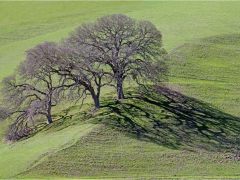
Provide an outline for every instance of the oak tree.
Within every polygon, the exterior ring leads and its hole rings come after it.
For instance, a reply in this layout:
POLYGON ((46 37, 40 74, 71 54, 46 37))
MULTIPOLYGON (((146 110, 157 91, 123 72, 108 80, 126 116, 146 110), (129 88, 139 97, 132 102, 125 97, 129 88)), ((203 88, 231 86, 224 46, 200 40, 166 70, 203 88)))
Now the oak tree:
POLYGON ((123 84, 124 80, 129 77, 129 78, 136 79, 140 76, 158 76, 158 73, 164 72, 165 66, 161 67, 162 57, 166 52, 162 46, 162 34, 150 21, 138 21, 122 14, 115 14, 113 15, 105 16, 99 19, 94 23, 85 24, 76 29, 66 41, 74 47, 82 56, 107 66, 104 70, 112 73, 112 77, 115 79, 118 99, 124 99, 123 84))

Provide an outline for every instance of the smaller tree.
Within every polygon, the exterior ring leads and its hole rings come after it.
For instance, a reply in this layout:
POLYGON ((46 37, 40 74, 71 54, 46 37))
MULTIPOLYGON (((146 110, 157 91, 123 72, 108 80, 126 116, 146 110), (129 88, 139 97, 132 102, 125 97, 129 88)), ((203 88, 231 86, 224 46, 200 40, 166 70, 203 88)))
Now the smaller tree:
POLYGON ((110 85, 112 80, 111 76, 106 72, 104 70, 102 64, 96 61, 92 57, 93 52, 89 52, 83 55, 82 52, 85 50, 79 51, 75 50, 77 49, 72 48, 72 43, 64 42, 59 48, 58 60, 57 64, 57 68, 54 67, 56 72, 61 76, 64 81, 69 81, 74 82, 72 86, 69 89, 70 94, 75 95, 74 91, 78 93, 78 97, 81 98, 84 96, 86 97, 89 93, 92 98, 94 103, 95 109, 98 109, 100 106, 100 100, 101 88, 106 85, 110 85))
POLYGON ((7 135, 7 139, 10 140, 17 140, 23 137, 28 136, 31 132, 33 130, 31 125, 34 125, 33 120, 33 116, 35 115, 34 111, 38 110, 36 109, 31 105, 33 105, 35 97, 39 95, 32 94, 26 93, 23 89, 27 88, 22 85, 17 85, 16 78, 15 76, 9 76, 4 79, 2 85, 2 90, 4 97, 3 101, 4 103, 4 107, 2 104, 1 111, 1 119, 12 118, 13 122, 10 126, 7 135))
MULTIPOLYGON (((84 100, 89 93, 93 100, 96 109, 100 108, 100 98, 101 88, 106 85, 111 83, 111 79, 108 72, 104 72, 102 65, 98 61, 93 61, 92 56, 92 52, 88 53, 88 55, 82 56, 82 51, 80 52, 72 48, 72 44, 66 42, 60 45, 50 42, 45 42, 28 51, 27 60, 28 58, 28 64, 26 68, 22 68, 21 74, 27 78, 32 78, 38 81, 41 79, 48 89, 48 102, 51 103, 51 97, 52 93, 61 91, 66 90, 70 96, 77 100, 80 99, 84 100), (54 87, 53 83, 57 84, 54 87)), ((48 105, 49 109, 51 108, 51 105, 48 105)))
POLYGON ((31 126, 34 126, 34 121, 37 116, 42 116, 46 117, 48 125, 53 122, 52 117, 52 107, 56 106, 61 99, 64 89, 70 87, 71 85, 62 80, 59 75, 52 71, 52 68, 48 68, 51 66, 55 66, 55 64, 49 64, 54 61, 47 61, 48 58, 52 58, 49 53, 51 52, 50 49, 56 45, 51 43, 49 44, 42 44, 35 47, 27 52, 26 60, 18 67, 18 75, 8 77, 3 80, 2 90, 5 104, 7 108, 1 113, 7 115, 4 117, 11 117, 15 119, 13 124, 10 126, 8 139, 12 140, 16 140, 30 133, 31 126))
POLYGON ((21 76, 25 82, 24 84, 19 84, 20 87, 24 87, 23 91, 29 94, 34 94, 35 98, 34 102, 32 106, 39 111, 38 113, 45 115, 49 124, 52 123, 52 115, 51 111, 53 106, 56 106, 59 101, 61 96, 61 92, 72 84, 66 84, 57 73, 52 70, 52 67, 57 66, 52 59, 56 59, 56 54, 57 52, 55 48, 56 44, 54 43, 44 43, 39 45, 27 51, 27 56, 25 61, 21 64, 19 68, 19 72, 21 76))

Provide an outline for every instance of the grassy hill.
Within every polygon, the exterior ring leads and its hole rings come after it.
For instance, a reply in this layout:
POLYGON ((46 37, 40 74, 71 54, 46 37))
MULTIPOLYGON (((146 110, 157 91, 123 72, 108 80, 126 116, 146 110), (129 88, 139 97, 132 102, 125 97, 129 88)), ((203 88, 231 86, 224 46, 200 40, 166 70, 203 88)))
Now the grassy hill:
POLYGON ((240 80, 239 76, 240 60, 240 53, 239 49, 240 45, 240 34, 226 34, 224 35, 220 35, 209 37, 207 37, 191 43, 186 43, 172 51, 172 56, 170 77, 170 81, 187 88, 183 88, 185 93, 196 98, 201 99, 214 105, 225 112, 240 116, 239 105, 239 88, 240 80))
MULTIPOLYGON (((172 177, 191 176, 202 177, 207 176, 239 176, 240 162, 236 161, 234 151, 230 148, 239 148, 239 142, 238 137, 240 126, 240 118, 227 114, 216 109, 205 103, 172 90, 160 87, 154 87, 153 93, 149 90, 138 93, 129 93, 126 99, 121 103, 106 99, 100 112, 92 116, 87 114, 82 117, 78 115, 84 121, 100 125, 87 135, 81 138, 73 145, 47 157, 41 162, 34 167, 19 175, 19 177, 32 177, 32 178, 53 176, 62 177, 95 177, 99 178, 110 177, 161 177, 168 176, 172 177)), ((69 115, 74 119, 75 115, 68 111, 69 115)), ((61 125, 65 126, 65 122, 61 125)))
MULTIPOLYGON (((0 22, 0 79, 11 73, 18 64, 24 57, 25 50, 42 41, 59 41, 81 23, 91 21, 102 15, 112 13, 123 13, 135 18, 150 20, 163 32, 165 48, 170 52, 169 68, 170 66, 168 89, 160 88, 151 94, 144 92, 140 94, 136 89, 128 90, 128 98, 120 104, 115 102, 112 95, 105 93, 103 107, 98 113, 92 114, 88 112, 88 105, 80 113, 78 106, 64 106, 56 110, 56 121, 49 129, 44 129, 33 137, 14 144, 0 143, 0 178, 19 177, 47 178, 54 177, 156 177, 171 178, 178 177, 195 178, 212 177, 239 178, 240 164, 235 158, 236 152, 230 148, 238 148, 240 104, 240 69, 240 45, 239 2, 0 2, 0 22)), ((0 122, 0 134, 2 138, 8 122, 0 122)))

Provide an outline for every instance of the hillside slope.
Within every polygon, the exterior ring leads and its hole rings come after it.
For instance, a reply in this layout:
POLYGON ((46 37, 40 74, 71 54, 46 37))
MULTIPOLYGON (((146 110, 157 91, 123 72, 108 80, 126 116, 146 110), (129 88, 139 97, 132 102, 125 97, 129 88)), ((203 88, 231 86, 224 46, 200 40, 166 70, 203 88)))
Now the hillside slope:
POLYGON ((184 92, 190 96, 195 97, 216 106, 223 111, 239 116, 240 116, 240 98, 239 94, 240 90, 240 41, 240 34, 222 34, 215 36, 207 37, 190 43, 186 43, 173 50, 171 53, 170 70, 169 78, 171 83, 176 84, 181 87, 184 92))
POLYGON ((192 176, 214 176, 225 177, 223 176, 235 177, 239 176, 240 164, 237 160, 236 151, 239 148, 240 118, 227 114, 216 109, 205 103, 172 90, 160 87, 156 87, 152 93, 149 89, 145 92, 134 94, 128 94, 127 99, 120 103, 105 100, 100 112, 92 117, 81 118, 89 122, 101 124, 100 128, 95 128, 91 133, 79 139, 77 143, 52 155, 48 156, 45 160, 33 168, 22 174, 18 177, 31 177, 31 178, 56 176, 57 177, 147 177, 158 177, 167 176, 171 177, 192 176))
POLYGON ((28 167, 33 165, 43 157, 50 154, 54 153, 75 143, 81 136, 85 136, 87 134, 92 130, 98 126, 94 124, 82 124, 66 128, 62 130, 54 131, 44 131, 38 134, 31 138, 14 144, 6 145, 0 145, 0 179, 3 179, 15 177, 19 172, 25 171, 28 167))
MULTIPOLYGON (((234 137, 238 134, 240 110, 240 75, 240 53, 239 49, 240 39, 239 35, 240 23, 239 8, 240 2, 0 2, 0 46, 0 79, 13 72, 15 68, 24 57, 24 51, 43 41, 59 41, 81 23, 92 21, 101 15, 116 13, 123 13, 135 18, 150 20, 162 31, 163 35, 165 48, 170 52, 171 58, 169 62, 170 73, 168 86, 182 93, 184 98, 189 102, 185 107, 185 102, 180 99, 173 97, 168 100, 160 96, 155 99, 156 104, 138 99, 129 99, 120 104, 115 104, 112 95, 104 100, 106 106, 99 113, 99 119, 92 117, 86 117, 90 121, 85 122, 78 106, 69 112, 70 116, 65 116, 65 111, 56 118, 53 126, 26 140, 12 144, 0 142, 0 178, 19 177, 74 177, 82 176, 87 177, 116 176, 120 177, 131 176, 184 176, 188 177, 209 176, 228 177, 239 179, 240 165, 235 156, 237 152, 225 150, 230 144, 236 148, 238 138, 234 137)), ((0 137, 3 138, 8 122, 0 122, 0 137)), ((68 105, 59 108, 68 111, 68 105)))
POLYGON ((222 35, 201 39, 194 42, 185 44, 170 53, 171 59, 169 63, 170 68, 169 87, 182 91, 200 99, 192 98, 175 91, 163 88, 158 89, 158 94, 146 92, 139 95, 128 93, 129 98, 121 104, 106 101, 103 107, 108 109, 98 114, 96 122, 105 125, 100 128, 96 129, 87 136, 79 140, 76 144, 49 157, 43 162, 23 175, 27 177, 48 176, 54 175, 71 177, 76 176, 117 177, 148 176, 200 176, 225 176, 234 177, 239 176, 240 166, 236 153, 239 148, 240 118, 238 117, 240 100, 239 92, 240 82, 239 76, 240 56, 239 46, 240 42, 240 34, 222 35))

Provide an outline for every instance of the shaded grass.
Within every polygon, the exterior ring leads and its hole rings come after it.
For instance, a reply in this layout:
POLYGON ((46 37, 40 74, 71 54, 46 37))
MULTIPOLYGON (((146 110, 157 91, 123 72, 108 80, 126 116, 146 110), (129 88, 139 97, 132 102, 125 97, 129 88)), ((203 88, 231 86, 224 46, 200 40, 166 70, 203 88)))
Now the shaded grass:
MULTIPOLYGON (((129 96, 127 101, 123 103, 114 102, 103 106, 108 108, 110 112, 114 112, 117 117, 112 116, 108 119, 116 119, 113 121, 105 121, 116 128, 124 129, 134 134, 139 138, 147 139, 148 140, 167 147, 176 149, 183 147, 196 147, 207 148, 207 150, 212 150, 217 147, 218 151, 225 148, 229 148, 239 143, 237 139, 240 131, 240 118, 220 111, 209 104, 187 96, 167 88, 159 87, 155 87, 154 90, 148 89, 142 91, 140 95, 129 96)), ((110 114, 108 111, 106 115, 110 114)))
POLYGON ((102 125, 86 136, 82 137, 76 144, 59 152, 47 157, 45 161, 21 175, 20 177, 56 176, 60 177, 135 177, 150 177, 154 174, 155 177, 162 176, 185 176, 190 174, 196 176, 216 176, 220 174, 223 176, 239 176, 240 165, 235 156, 239 148, 238 138, 240 130, 240 118, 224 113, 205 103, 166 88, 159 87, 152 91, 142 91, 141 94, 133 92, 129 94, 127 99, 121 102, 113 102, 106 99, 100 111, 88 117, 84 116, 85 121, 102 125))

